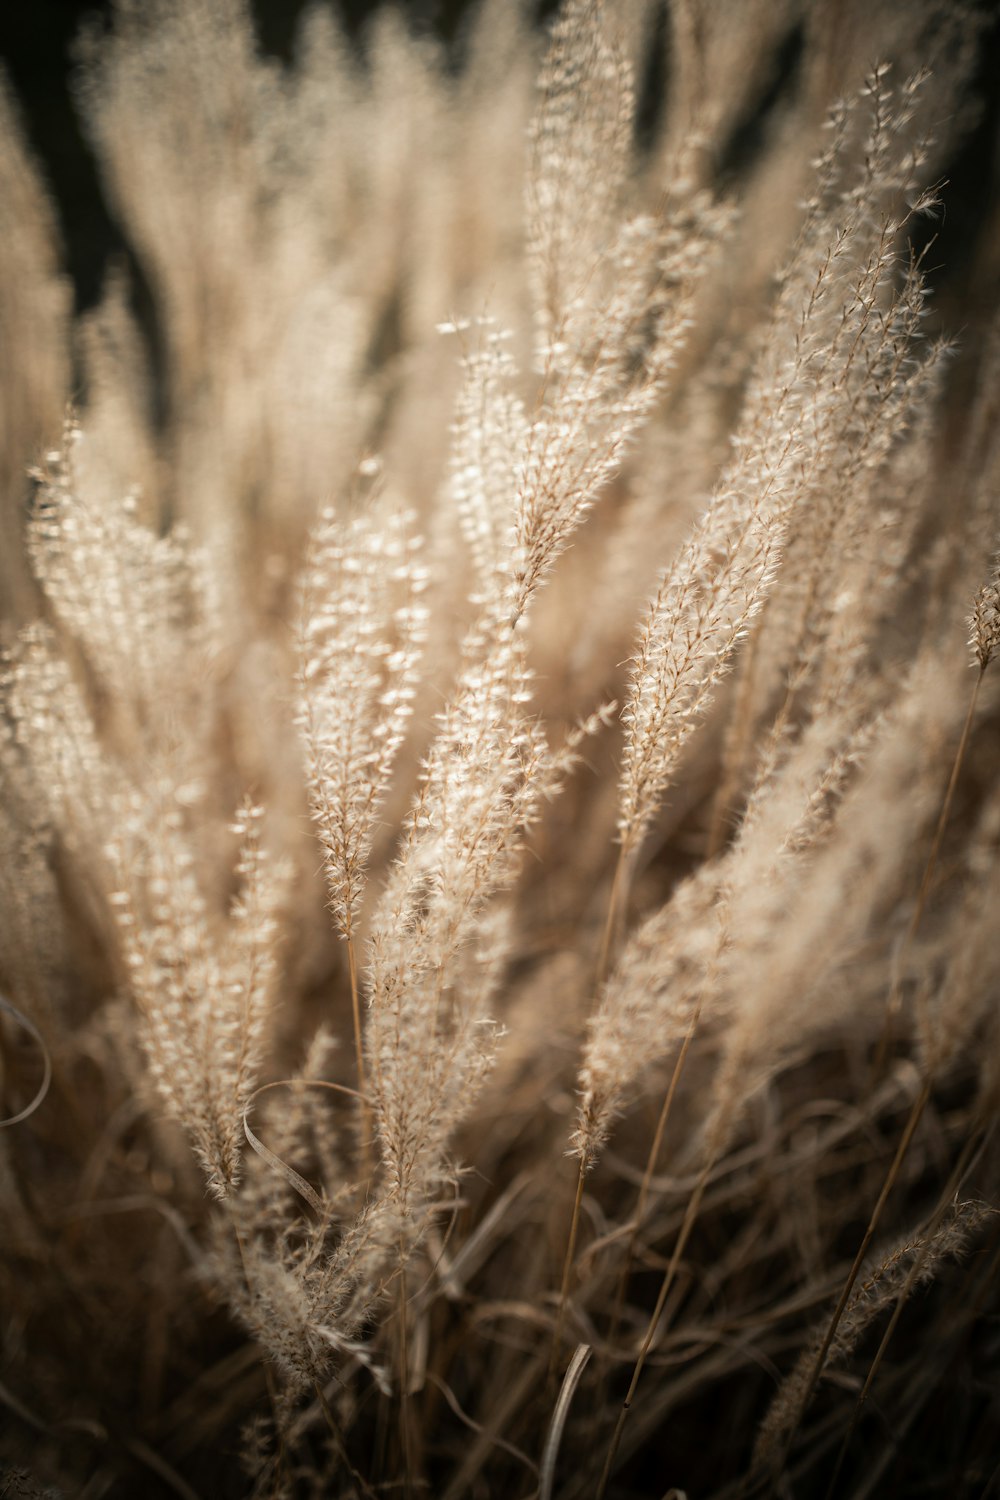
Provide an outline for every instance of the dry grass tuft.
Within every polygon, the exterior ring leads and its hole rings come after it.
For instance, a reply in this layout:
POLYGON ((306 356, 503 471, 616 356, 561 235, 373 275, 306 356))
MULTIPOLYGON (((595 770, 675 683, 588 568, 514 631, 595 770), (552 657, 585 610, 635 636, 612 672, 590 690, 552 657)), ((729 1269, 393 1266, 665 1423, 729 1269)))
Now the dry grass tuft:
POLYGON ((0 1196, 4 1293, 0 1493, 233 1497, 788 1497, 986 1500, 1000 1473, 996 1315, 1000 1087, 997 732, 1000 315, 985 234, 959 279, 948 274, 948 173, 983 136, 971 101, 995 39, 978 10, 926 0, 873 7, 566 0, 544 40, 508 0, 483 0, 453 54, 381 10, 359 51, 326 10, 309 11, 293 64, 262 57, 245 0, 115 0, 112 27, 82 46, 77 94, 108 195, 152 298, 144 316, 119 268, 98 307, 72 321, 48 201, 6 85, 0 91, 0 457, 3 653, 0 681, 0 1196))

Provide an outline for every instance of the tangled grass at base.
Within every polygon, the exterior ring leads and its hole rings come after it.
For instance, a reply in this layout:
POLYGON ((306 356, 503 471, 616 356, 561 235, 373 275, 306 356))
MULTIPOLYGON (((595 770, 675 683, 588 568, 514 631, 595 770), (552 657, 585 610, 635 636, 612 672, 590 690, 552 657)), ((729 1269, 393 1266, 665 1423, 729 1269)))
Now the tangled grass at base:
POLYGON ((450 57, 384 9, 356 51, 323 8, 308 11, 293 64, 263 58, 241 0, 116 0, 112 25, 83 44, 76 88, 107 196, 153 301, 144 321, 120 266, 97 309, 72 319, 47 199, 6 89, 0 158, 3 672, 0 680, 3 1324, 1 1490, 22 1495, 260 1497, 791 1497, 989 1497, 999 1484, 1000 921, 997 644, 1000 637, 997 265, 985 237, 968 253, 964 292, 935 259, 946 169, 974 129, 986 13, 952 4, 831 5, 567 0, 544 37, 508 0, 484 0, 450 57))

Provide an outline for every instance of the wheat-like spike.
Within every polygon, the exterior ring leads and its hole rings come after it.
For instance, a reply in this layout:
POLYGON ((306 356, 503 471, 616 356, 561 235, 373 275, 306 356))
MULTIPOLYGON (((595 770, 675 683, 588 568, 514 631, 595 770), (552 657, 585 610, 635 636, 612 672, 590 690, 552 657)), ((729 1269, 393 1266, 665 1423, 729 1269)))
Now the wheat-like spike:
MULTIPOLYGON (((997 1210, 982 1202, 968 1201, 956 1204, 952 1215, 930 1235, 918 1234, 893 1246, 858 1280, 845 1307, 834 1339, 827 1350, 824 1368, 847 1362, 870 1323, 895 1301, 909 1282, 915 1262, 920 1264, 915 1280, 922 1285, 932 1281, 943 1261, 965 1255, 982 1226, 996 1216, 997 1210)), ((827 1326, 825 1320, 818 1328, 790 1374, 785 1377, 758 1432, 752 1462, 753 1470, 766 1469, 780 1452, 790 1425, 802 1419, 801 1406, 812 1381, 813 1370, 827 1326)))
POLYGON ((721 859, 703 867, 678 886, 668 904, 648 916, 631 935, 591 1017, 578 1079, 580 1106, 570 1148, 591 1166, 606 1140, 615 1117, 627 1106, 641 1076, 681 1045, 694 1017, 714 1016, 734 1004, 724 982, 731 947, 737 950, 758 925, 751 909, 763 890, 780 902, 785 885, 799 882, 807 858, 834 833, 838 809, 870 750, 878 728, 868 720, 853 726, 845 708, 810 725, 779 767, 772 764, 756 785, 734 842, 721 859))
POLYGON ((615 1119, 625 1107, 636 1079, 652 1064, 669 1054, 684 1035, 704 981, 715 944, 711 913, 719 893, 720 873, 707 869, 684 881, 664 907, 650 915, 635 931, 603 989, 599 1003, 588 1024, 588 1034, 578 1078, 580 1098, 577 1123, 569 1149, 592 1167, 609 1135, 615 1119))
POLYGON ((343 521, 328 511, 315 532, 302 588, 298 722, 307 751, 310 805, 322 847, 331 909, 341 936, 351 939, 363 893, 376 822, 409 721, 427 615, 420 599, 428 578, 420 559, 421 540, 412 534, 412 515, 372 512, 343 521))
MULTIPOLYGON (((912 412, 926 407, 940 351, 918 361, 913 356, 925 305, 921 269, 913 258, 886 312, 874 313, 897 269, 899 238, 916 208, 908 201, 897 210, 874 213, 871 184, 826 207, 821 196, 795 257, 785 273, 778 308, 749 393, 734 461, 675 564, 665 572, 640 634, 623 719, 626 724, 619 821, 623 860, 634 854, 655 816, 685 744, 770 588, 790 528, 835 531, 859 470, 877 468, 912 412)), ((896 115, 889 112, 880 73, 872 80, 872 134, 866 170, 871 172, 873 151, 879 162, 879 192, 913 190, 916 165, 908 158, 897 182, 889 168, 892 146, 913 104, 909 97, 896 115)), ((827 550, 819 534, 805 548, 811 569, 820 569, 827 550)), ((803 630, 822 630, 819 613, 807 606, 803 630)), ((844 144, 839 138, 829 169, 834 182, 844 144)), ((806 590, 808 603, 822 595, 817 579, 806 590)))
POLYGON ((491 897, 509 885, 522 833, 535 816, 538 779, 546 758, 539 729, 524 715, 529 685, 520 636, 493 617, 467 642, 466 663, 455 697, 440 717, 400 857, 373 916, 368 953, 369 1039, 377 1114, 386 1172, 403 1205, 419 1201, 439 1171, 443 1143, 488 1067, 495 1032, 468 992, 458 990, 460 951, 473 938, 491 897))
POLYGON ((760 607, 776 570, 786 523, 780 504, 783 477, 777 465, 755 477, 759 485, 743 517, 731 515, 739 496, 735 483, 725 491, 694 532, 674 566, 664 574, 641 631, 622 718, 627 728, 622 768, 618 828, 624 857, 633 856, 651 824, 687 741, 709 705, 714 689, 760 607))
POLYGON ((512 388, 517 366, 509 350, 509 334, 484 321, 478 348, 463 358, 463 383, 458 396, 452 431, 450 490, 476 572, 480 592, 486 598, 506 576, 506 560, 512 540, 518 463, 529 442, 529 426, 523 403, 512 388))
POLYGON ((238 882, 237 893, 230 906, 220 962, 228 992, 232 1018, 230 1035, 221 1048, 230 1075, 229 1118, 223 1122, 226 1130, 238 1135, 246 1106, 260 1073, 268 1025, 280 975, 281 944, 284 936, 283 918, 292 871, 262 846, 260 835, 265 809, 248 797, 238 807, 231 830, 239 841, 235 872, 238 882))
POLYGON ((411 715, 418 666, 426 635, 427 612, 420 600, 428 579, 420 560, 422 540, 412 532, 413 516, 405 513, 382 514, 376 508, 344 522, 328 510, 315 530, 302 586, 298 723, 307 753, 310 806, 323 850, 330 909, 347 948, 358 1089, 362 1097, 364 1159, 369 1167, 371 1127, 354 931, 366 883, 375 825, 411 715))
POLYGON ((196 860, 184 830, 184 818, 168 783, 142 797, 134 792, 120 799, 119 826, 104 851, 117 885, 109 898, 120 939, 129 986, 143 1019, 143 1038, 152 1078, 173 1115, 189 1131, 213 1197, 226 1198, 239 1179, 244 1113, 257 1078, 264 1029, 274 997, 278 975, 277 948, 283 930, 279 917, 289 877, 281 862, 263 858, 256 838, 261 809, 245 802, 233 828, 242 841, 236 869, 242 883, 227 923, 220 923, 209 910, 198 881, 196 860))
POLYGON ((1000 556, 994 563, 992 575, 977 593, 970 618, 971 634, 969 643, 981 671, 985 671, 1000 643, 1000 556))
POLYGON ((622 221, 616 208, 624 189, 634 103, 629 66, 607 33, 608 17, 600 0, 575 0, 557 20, 542 77, 542 99, 533 124, 527 198, 531 263, 534 267, 540 367, 545 380, 518 468, 510 587, 512 619, 517 619, 614 472, 662 395, 689 330, 695 292, 711 264, 711 249, 733 218, 679 171, 659 214, 637 214, 622 221), (593 183, 594 151, 608 163, 599 183, 593 183))
POLYGON ((86 850, 88 876, 109 901, 121 943, 129 984, 144 1019, 143 1033, 151 1076, 174 1115, 188 1128, 215 1195, 229 1191, 238 1174, 243 1109, 260 1061, 263 1023, 275 988, 278 912, 287 878, 282 862, 262 856, 255 837, 259 812, 247 805, 237 820, 242 846, 237 869, 242 884, 228 927, 212 919, 196 875, 198 860, 187 836, 175 778, 166 771, 141 792, 113 764, 100 745, 87 706, 49 631, 37 627, 25 632, 8 668, 4 697, 15 740, 31 757, 36 777, 41 777, 52 823, 79 861, 86 850))
POLYGON ((863 669, 876 628, 887 617, 906 543, 919 519, 919 508, 905 488, 899 490, 903 503, 899 511, 885 511, 886 486, 903 484, 894 471, 904 438, 916 447, 914 429, 926 429, 949 349, 945 343, 922 343, 925 293, 918 267, 912 261, 898 293, 887 286, 879 295, 889 300, 883 313, 857 326, 858 347, 834 376, 836 388, 850 395, 841 432, 833 428, 810 473, 810 488, 797 508, 783 565, 783 585, 756 641, 754 663, 760 691, 777 691, 778 712, 770 733, 777 735, 795 713, 807 688, 830 699, 849 680, 848 661, 863 669))
POLYGON ((27 771, 34 798, 77 861, 102 883, 102 847, 110 808, 114 807, 121 776, 114 773, 101 745, 80 685, 59 649, 53 630, 39 623, 23 630, 4 664, 0 688, 4 712, 11 724, 11 750, 17 750, 22 776, 27 771))
POLYGON ((290 1397, 295 1398, 318 1378, 326 1377, 331 1359, 330 1353, 315 1330, 308 1294, 292 1258, 275 1254, 265 1241, 252 1237, 241 1241, 238 1264, 231 1265, 219 1254, 211 1266, 225 1291, 231 1309, 275 1366, 290 1397))
POLYGON ((395 1205, 386 1199, 370 1200, 354 1219, 340 1225, 335 1206, 323 1200, 321 1216, 311 1220, 289 1215, 287 1202, 280 1217, 270 1224, 260 1216, 261 1191, 252 1184, 241 1185, 227 1202, 228 1217, 218 1219, 206 1270, 233 1311, 281 1375, 288 1396, 294 1397, 317 1381, 325 1380, 334 1366, 350 1359, 368 1368, 383 1391, 389 1388, 375 1355, 363 1337, 368 1323, 385 1300, 398 1258, 400 1222, 395 1205))
POLYGON ((193 663, 208 665, 210 640, 218 630, 205 558, 194 549, 182 527, 160 537, 138 519, 136 496, 101 505, 82 497, 76 471, 84 435, 72 412, 65 421, 61 447, 49 453, 33 474, 37 487, 27 537, 33 569, 60 624, 77 639, 114 706, 128 717, 128 728, 141 731, 162 750, 164 737, 178 738, 178 710, 183 694, 187 739, 198 726, 190 689, 193 663))
POLYGON ((610 31, 608 8, 599 0, 572 0, 563 6, 551 32, 548 50, 538 78, 540 101, 531 125, 526 214, 530 265, 533 271, 544 361, 551 341, 592 336, 588 324, 590 286, 598 264, 618 230, 625 181, 629 170, 635 100, 630 66, 610 31), (595 177, 593 163, 600 160, 601 172, 595 177))
POLYGON ((66 937, 64 917, 54 870, 55 831, 43 812, 44 803, 35 796, 31 780, 13 746, 11 730, 2 717, 3 685, 0 677, 0 771, 5 787, 5 801, 0 806, 0 908, 5 916, 0 928, 0 969, 12 1000, 26 1009, 35 1020, 49 1025, 61 1011, 66 994, 60 970, 65 961, 66 937))
POLYGON ((670 376, 688 336, 696 292, 712 263, 712 248, 727 229, 732 215, 702 194, 685 194, 682 182, 675 201, 668 201, 660 217, 644 215, 628 221, 619 231, 604 263, 593 268, 596 279, 609 278, 606 292, 594 294, 586 325, 588 336, 575 342, 561 336, 548 351, 544 385, 516 471, 514 550, 509 566, 512 617, 516 620, 614 474, 669 384, 670 376))
POLYGON ((374 912, 368 947, 368 1050, 385 1179, 408 1221, 409 1243, 422 1231, 422 1216, 450 1173, 444 1158, 445 1144, 490 1070, 499 1029, 487 1009, 506 957, 511 931, 502 898, 516 876, 524 835, 538 817, 541 799, 555 795, 578 754, 579 743, 607 721, 607 711, 597 712, 572 735, 563 750, 551 751, 537 722, 529 715, 530 681, 521 631, 511 631, 503 609, 486 612, 465 642, 465 665, 451 701, 441 714, 423 772, 421 787, 405 830, 403 848, 374 912))
POLYGON ((205 1270, 234 1313, 278 1371, 289 1397, 328 1377, 332 1367, 349 1360, 368 1368, 383 1391, 389 1389, 376 1355, 362 1336, 384 1300, 398 1265, 401 1224, 397 1205, 385 1196, 369 1199, 358 1213, 354 1185, 347 1177, 332 1123, 330 1093, 346 1092, 323 1078, 335 1043, 320 1027, 294 1076, 259 1088, 248 1102, 255 1109, 255 1131, 246 1135, 255 1148, 235 1190, 226 1199, 227 1214, 214 1220, 205 1270), (299 1169, 320 1172, 318 1189, 298 1173, 299 1169))

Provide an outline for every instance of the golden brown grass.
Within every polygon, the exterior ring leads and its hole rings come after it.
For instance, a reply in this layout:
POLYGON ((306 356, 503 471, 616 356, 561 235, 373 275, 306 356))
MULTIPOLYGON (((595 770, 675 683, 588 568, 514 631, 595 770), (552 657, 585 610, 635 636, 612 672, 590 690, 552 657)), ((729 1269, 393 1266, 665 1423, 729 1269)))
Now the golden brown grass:
POLYGON ((98 307, 71 324, 46 195, 4 92, 0 162, 3 663, 0 678, 0 1201, 4 1298, 0 1494, 555 1498, 982 1497, 997 1486, 998 862, 998 336, 982 270, 966 301, 931 247, 948 165, 968 142, 985 25, 975 9, 887 3, 862 17, 834 5, 567 0, 545 38, 506 0, 475 10, 457 60, 383 11, 357 54, 325 10, 310 11, 293 65, 262 58, 242 0, 117 0, 113 28, 84 47, 77 93, 113 208, 152 291, 155 329, 140 320, 120 271, 98 307))

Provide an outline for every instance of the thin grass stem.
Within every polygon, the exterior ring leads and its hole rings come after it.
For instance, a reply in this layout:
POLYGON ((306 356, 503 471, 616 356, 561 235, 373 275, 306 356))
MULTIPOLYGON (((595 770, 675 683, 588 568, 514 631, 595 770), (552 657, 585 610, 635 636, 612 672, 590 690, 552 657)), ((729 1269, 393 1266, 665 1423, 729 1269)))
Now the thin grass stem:
POLYGON ((977 1140, 975 1136, 970 1136, 927 1226, 925 1243, 914 1257, 877 1350, 873 1357, 863 1386, 857 1398, 849 1425, 842 1441, 826 1493, 825 1500, 833 1500, 837 1483, 853 1438, 863 1414, 864 1407, 895 1331, 925 1261, 927 1246, 943 1220, 949 1206, 976 1158, 981 1156, 992 1129, 977 1140))
POLYGON ((637 1356, 628 1390, 618 1417, 596 1494, 596 1500, 604 1500, 630 1410, 669 1294, 674 1282, 678 1268, 696 1219, 718 1152, 716 1147, 711 1153, 693 1191, 641 1345, 637 1356))
POLYGON ((926 1077, 912 1107, 895 1154, 868 1222, 867 1227, 814 1361, 806 1387, 793 1415, 774 1466, 771 1493, 775 1494, 800 1424, 812 1400, 832 1344, 889 1196, 897 1180, 901 1167, 930 1097, 931 1083, 926 1077))
POLYGON ((413 1495, 415 1465, 414 1467, 412 1420, 409 1386, 409 1356, 408 1305, 405 1268, 405 1248, 401 1241, 400 1246, 401 1267, 398 1282, 398 1331, 400 1430, 404 1472, 403 1493, 407 1500, 413 1495))
POLYGON ((610 970, 613 956, 618 944, 618 938, 627 898, 629 853, 623 843, 619 848, 611 889, 607 915, 596 973, 597 985, 602 985, 610 970))
POLYGON ((342 1431, 335 1418, 319 1382, 315 1380, 313 1387, 320 1409, 331 1435, 337 1455, 347 1470, 354 1485, 354 1493, 363 1496, 365 1500, 376 1500, 375 1493, 367 1482, 350 1460, 342 1431))
POLYGON ((586 1157, 581 1154, 573 1206, 562 1272, 559 1300, 550 1353, 547 1377, 550 1383, 554 1378, 559 1355, 568 1302, 569 1289, 573 1271, 587 1167, 586 1157))
POLYGON ((663 1101, 647 1160, 637 1200, 633 1224, 626 1251, 623 1268, 619 1279, 608 1337, 611 1344, 615 1343, 638 1239, 645 1217, 653 1177, 656 1171, 667 1125, 679 1082, 699 1021, 704 995, 699 995, 682 1042, 663 1101))
POLYGON ((362 1137, 361 1150, 363 1177, 369 1181, 373 1171, 373 1144, 372 1111, 367 1092, 362 1023, 356 951, 352 931, 346 933, 346 939, 354 1037, 357 1084, 359 1093, 362 1097, 362 1137))

